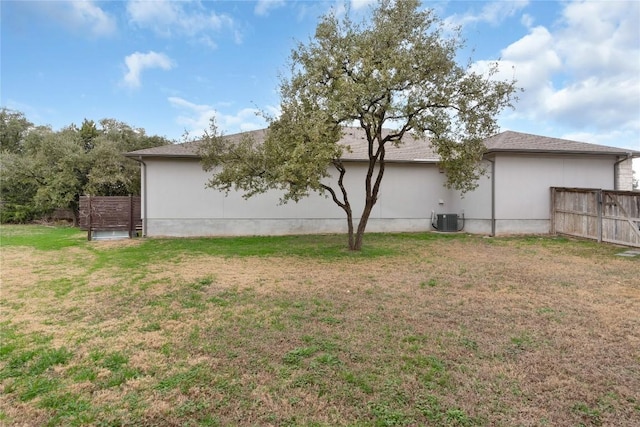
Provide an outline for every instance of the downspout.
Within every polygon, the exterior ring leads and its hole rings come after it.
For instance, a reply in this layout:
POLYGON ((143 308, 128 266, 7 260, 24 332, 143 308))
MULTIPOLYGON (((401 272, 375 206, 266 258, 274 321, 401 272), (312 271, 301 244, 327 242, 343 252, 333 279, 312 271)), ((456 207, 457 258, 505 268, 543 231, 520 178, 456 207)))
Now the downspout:
POLYGON ((629 159, 633 159, 633 155, 631 153, 627 153, 626 156, 621 159, 616 161, 614 164, 613 172, 614 174, 614 190, 619 190, 619 181, 618 177, 619 175, 618 170, 619 164, 629 159))
POLYGON ((142 228, 143 226, 142 234, 143 238, 147 236, 147 218, 148 214, 147 207, 147 167, 146 163, 142 160, 142 156, 139 155, 137 159, 133 159, 140 163, 142 167, 141 169, 142 179, 142 186, 141 190, 142 200, 142 206, 144 214, 142 218, 142 228))
POLYGON ((491 232, 490 236, 495 238, 496 230, 495 205, 495 161, 485 157, 485 159, 491 163, 491 232))

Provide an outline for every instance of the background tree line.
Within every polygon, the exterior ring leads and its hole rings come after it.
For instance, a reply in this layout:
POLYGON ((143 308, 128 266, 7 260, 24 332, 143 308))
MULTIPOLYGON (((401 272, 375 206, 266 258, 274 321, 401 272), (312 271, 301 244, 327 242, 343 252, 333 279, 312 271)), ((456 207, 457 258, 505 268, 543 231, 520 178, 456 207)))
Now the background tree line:
POLYGON ((72 124, 56 132, 49 126, 37 126, 28 120, 22 112, 1 108, 0 113, 0 222, 26 222, 47 216, 57 209, 71 209, 76 224, 79 213, 79 196, 85 194, 107 196, 140 195, 140 167, 138 163, 123 156, 125 152, 167 144, 171 142, 164 137, 147 135, 144 129, 135 128, 114 119, 102 119, 98 123, 85 119, 79 127, 72 124))

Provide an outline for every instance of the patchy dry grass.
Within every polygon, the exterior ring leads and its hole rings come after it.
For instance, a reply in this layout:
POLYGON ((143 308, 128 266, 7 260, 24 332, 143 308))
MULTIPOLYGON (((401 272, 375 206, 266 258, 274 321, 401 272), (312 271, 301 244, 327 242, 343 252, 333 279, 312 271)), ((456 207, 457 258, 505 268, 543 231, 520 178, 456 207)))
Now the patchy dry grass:
POLYGON ((496 239, 453 235, 370 235, 366 253, 354 256, 340 249, 341 235, 272 239, 204 239, 84 242, 81 233, 37 228, 3 227, 0 306, 0 422, 9 425, 145 425, 168 426, 265 425, 361 425, 636 426, 640 417, 640 258, 615 257, 621 248, 559 238, 518 238, 496 239))

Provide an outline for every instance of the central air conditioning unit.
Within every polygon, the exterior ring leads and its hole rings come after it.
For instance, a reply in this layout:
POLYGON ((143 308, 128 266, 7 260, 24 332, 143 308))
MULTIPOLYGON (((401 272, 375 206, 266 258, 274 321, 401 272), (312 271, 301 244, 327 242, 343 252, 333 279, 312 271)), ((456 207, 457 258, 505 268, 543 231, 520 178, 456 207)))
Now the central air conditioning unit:
POLYGON ((436 229, 442 232, 455 232, 459 231, 458 228, 458 214, 437 214, 436 229))

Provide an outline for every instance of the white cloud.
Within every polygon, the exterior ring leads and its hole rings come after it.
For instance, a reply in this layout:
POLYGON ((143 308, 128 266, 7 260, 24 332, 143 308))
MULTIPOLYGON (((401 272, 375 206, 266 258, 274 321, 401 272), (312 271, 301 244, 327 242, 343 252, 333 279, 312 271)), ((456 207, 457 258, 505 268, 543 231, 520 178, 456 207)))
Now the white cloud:
POLYGON ((588 126, 596 129, 615 128, 632 129, 640 133, 640 48, 637 25, 640 14, 640 2, 586 2, 580 1, 567 4, 563 12, 562 25, 555 35, 557 50, 562 57, 565 67, 562 86, 545 104, 546 112, 559 120, 578 126, 588 126))
POLYGON ((160 68, 166 70, 168 70, 174 67, 174 63, 169 57, 162 53, 159 53, 152 51, 146 53, 136 52, 125 57, 125 64, 127 68, 127 71, 124 76, 123 81, 125 85, 132 88, 138 88, 141 84, 140 78, 143 70, 151 68, 160 68))
MULTIPOLYGON (((525 89, 524 93, 519 95, 520 100, 516 106, 517 110, 526 111, 537 108, 555 92, 552 79, 554 74, 562 70, 562 60, 554 48, 554 38, 545 27, 536 27, 526 36, 512 44, 502 51, 502 60, 498 61, 499 72, 495 77, 500 80, 508 80, 515 79, 517 86, 525 89)), ((472 65, 472 70, 484 75, 490 65, 496 61, 478 61, 472 65)))
POLYGON ((559 30, 557 34, 558 50, 563 53, 567 60, 567 65, 580 76, 597 75, 604 77, 619 72, 631 72, 636 74, 640 73, 640 61, 638 56, 640 49, 638 26, 638 17, 640 17, 640 3, 628 1, 618 2, 576 2, 568 4, 564 10, 562 22, 563 26, 559 30))
MULTIPOLYGON (((620 147, 620 141, 628 140, 633 134, 632 132, 628 131, 614 129, 609 131, 600 132, 596 133, 580 131, 581 130, 566 132, 559 136, 561 138, 609 146, 620 147)), ((634 148, 640 151, 640 146, 634 148)))
POLYGON ((450 28, 460 26, 464 26, 476 23, 485 22, 494 25, 498 25, 507 18, 512 16, 529 4, 529 0, 519 0, 515 1, 497 1, 485 3, 483 7, 479 13, 475 13, 471 11, 463 15, 454 15, 444 19, 446 27, 450 28))
MULTIPOLYGON (((267 125, 264 119, 258 115, 259 110, 254 108, 244 108, 231 114, 225 114, 215 107, 207 104, 197 104, 179 97, 169 97, 168 100, 173 107, 181 111, 176 120, 178 124, 182 125, 191 136, 200 136, 203 132, 209 128, 210 119, 214 116, 219 130, 225 134, 230 134, 259 129, 266 127, 267 125)), ((278 112, 272 107, 267 107, 267 111, 271 114, 278 112)))
POLYGON ((126 6, 130 22, 135 24, 143 28, 148 28, 159 34, 166 36, 170 36, 175 23, 179 21, 180 11, 178 2, 162 1, 129 1, 126 6))
POLYGON ((552 116, 555 120, 569 123, 577 127, 614 128, 632 128, 640 133, 640 91, 637 77, 619 75, 608 78, 590 77, 570 84, 556 91, 546 98, 541 106, 546 114, 552 116))
POLYGON ((157 34, 164 37, 179 36, 191 37, 211 47, 217 46, 211 38, 211 33, 218 33, 228 31, 237 44, 242 42, 242 35, 231 16, 224 14, 218 14, 212 10, 208 10, 199 2, 163 0, 152 1, 140 0, 132 0, 127 3, 127 12, 130 22, 141 28, 152 30, 157 34))
POLYGON ((363 9, 369 6, 375 5, 377 1, 378 0, 351 0, 350 2, 351 8, 352 10, 356 10, 363 9))
POLYGON ((285 0, 258 0, 254 10, 254 14, 261 16, 267 16, 271 10, 281 7, 285 5, 285 0))
POLYGON ((98 37, 111 36, 117 32, 117 23, 116 18, 102 9, 91 0, 86 0, 82 1, 53 1, 33 3, 33 7, 40 13, 44 15, 50 20, 59 22, 69 30, 98 37))
MULTIPOLYGON (((640 39, 638 39, 637 18, 640 14, 640 2, 590 2, 576 1, 565 4, 561 19, 548 28, 540 26, 529 28, 528 34, 502 50, 500 63, 501 73, 498 77, 503 79, 515 76, 518 85, 526 90, 521 94, 514 117, 526 118, 539 124, 551 124, 591 135, 615 134, 614 130, 620 130, 631 139, 617 141, 619 146, 627 146, 639 140, 640 124, 640 39), (627 131, 635 132, 633 139, 627 135, 627 131)), ((487 62, 480 61, 473 66, 480 70, 486 68, 487 62)), ((524 19, 525 23, 532 21, 524 19)))
POLYGON ((528 28, 532 28, 535 21, 535 19, 530 15, 525 13, 525 14, 522 15, 521 20, 522 25, 523 25, 528 28))
POLYGON ((349 13, 353 13, 358 15, 367 14, 374 7, 378 4, 378 0, 333 0, 334 2, 329 4, 329 10, 333 12, 337 17, 341 17, 349 13))
POLYGON ((117 29, 115 18, 105 12, 91 1, 70 2, 71 9, 70 14, 70 19, 74 22, 80 23, 91 31, 94 35, 99 36, 112 35, 117 29))

